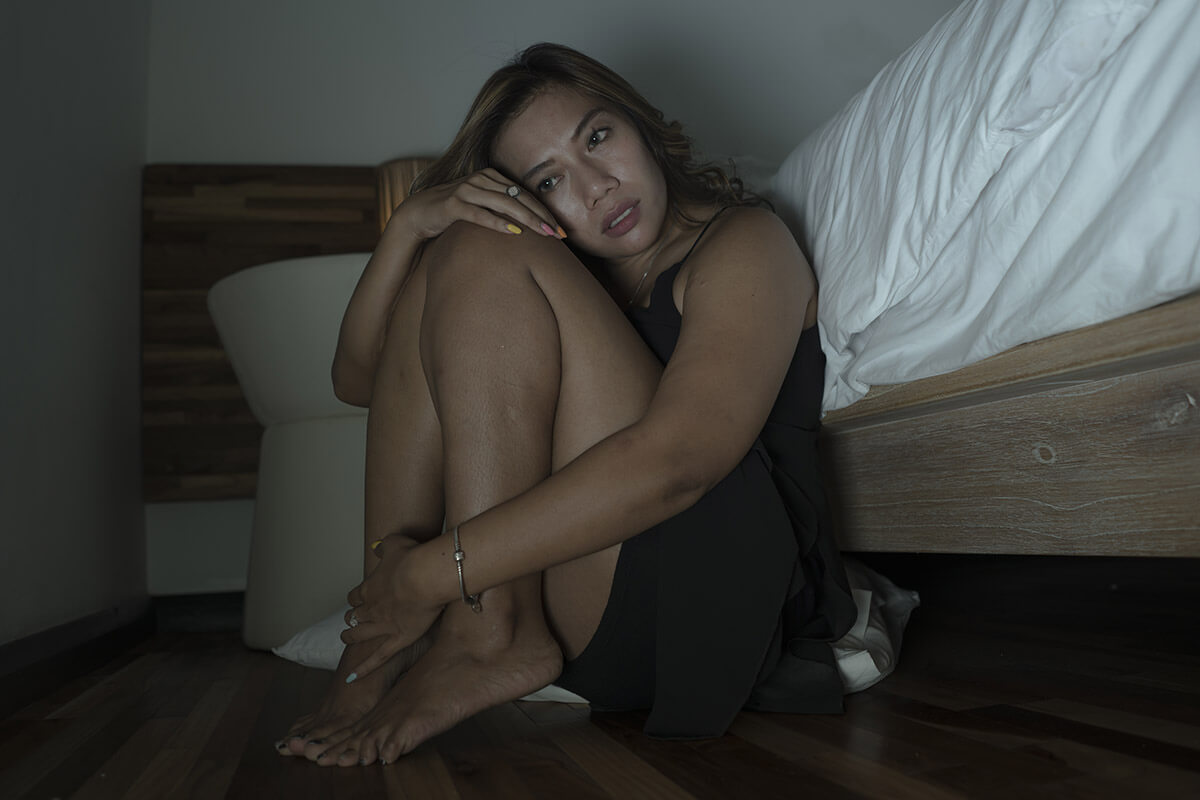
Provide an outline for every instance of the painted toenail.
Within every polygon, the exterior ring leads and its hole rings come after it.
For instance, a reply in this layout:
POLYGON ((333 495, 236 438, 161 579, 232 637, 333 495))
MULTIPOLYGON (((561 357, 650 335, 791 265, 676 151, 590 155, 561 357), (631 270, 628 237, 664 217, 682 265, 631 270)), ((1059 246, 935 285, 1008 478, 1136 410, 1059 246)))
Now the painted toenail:
POLYGON ((358 677, 356 672, 351 672, 347 677, 345 681, 348 684, 352 683, 358 677))

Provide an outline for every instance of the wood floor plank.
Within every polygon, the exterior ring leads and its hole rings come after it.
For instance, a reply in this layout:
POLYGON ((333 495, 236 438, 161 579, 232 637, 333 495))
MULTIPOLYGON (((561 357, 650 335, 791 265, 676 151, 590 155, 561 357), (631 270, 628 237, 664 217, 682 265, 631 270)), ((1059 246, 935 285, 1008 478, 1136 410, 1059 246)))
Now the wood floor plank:
POLYGON ((1200 752, 1200 727, 1168 720, 1151 718, 1118 709, 1096 706, 1059 698, 1045 700, 1024 704, 1019 707, 1089 725, 1132 734, 1200 752))
POLYGON ((145 770, 153 754, 163 742, 170 737, 183 721, 181 718, 154 718, 148 720, 105 762, 71 796, 73 800, 118 800, 124 797, 145 770))
POLYGON ((434 747, 420 748, 397 762, 384 767, 378 767, 389 800, 460 800, 461 796, 458 791, 445 761, 434 747))
POLYGON ((150 718, 152 710, 142 699, 138 691, 123 681, 137 674, 124 671, 101 682, 105 689, 92 695, 85 713, 76 705, 76 716, 54 716, 34 724, 36 732, 45 736, 32 737, 29 743, 23 742, 8 747, 0 757, 0 797, 19 797, 32 790, 53 773, 64 770, 74 775, 78 772, 79 763, 65 766, 71 759, 79 760, 79 752, 86 753, 85 758, 103 763, 122 742, 111 738, 118 733, 128 736, 146 719, 150 718))
POLYGON ((214 728, 192 766, 176 790, 180 796, 221 798, 225 797, 238 767, 242 753, 256 745, 265 749, 265 743, 249 742, 254 722, 261 710, 262 701, 274 676, 273 661, 263 654, 247 654, 243 656, 247 669, 234 697, 220 720, 214 728))
MULTIPOLYGON (((44 764, 52 762, 52 768, 43 771, 37 782, 27 788, 24 793, 11 796, 30 800, 70 796, 93 776, 102 770, 103 766, 148 720, 145 710, 136 706, 124 706, 101 727, 90 731, 88 736, 79 738, 74 746, 65 751, 46 753, 49 758, 44 764)), ((87 730, 91 728, 84 720, 76 719, 68 723, 77 730, 87 730)))
MULTIPOLYGON (((898 739, 936 753, 948 765, 925 768, 921 773, 939 782, 946 777, 945 786, 970 794, 977 790, 976 780, 1006 783, 1013 781, 1032 784, 1063 780, 1077 774, 1064 765, 1023 754, 1017 749, 1039 739, 1020 726, 992 724, 980 716, 980 710, 952 711, 906 698, 888 695, 885 690, 858 699, 861 704, 886 704, 890 716, 887 729, 890 740, 898 739), (974 765, 986 765, 986 772, 978 777, 971 771, 974 765)), ((873 729, 877 726, 873 719, 861 720, 856 718, 846 723, 873 729)))
POLYGON ((153 800, 174 795, 198 758, 209 738, 237 693, 238 680, 230 678, 223 678, 215 682, 193 707, 183 723, 150 760, 146 769, 127 794, 128 800, 153 800))
POLYGON ((1061 783, 1064 793, 1095 798, 1112 797, 1120 798, 1139 797, 1200 797, 1200 774, 1178 769, 1142 759, 1133 754, 1120 754, 1065 739, 1048 739, 1031 748, 1045 757, 1061 760, 1081 773, 1085 777, 1069 779, 1061 783))
POLYGON ((459 796, 465 800, 510 799, 517 800, 534 796, 524 774, 515 768, 514 757, 517 753, 511 742, 497 741, 477 717, 466 720, 451 730, 432 739, 421 747, 433 747, 443 758, 459 796))
POLYGON ((584 719, 555 729, 555 743, 612 798, 639 797, 648 800, 689 800, 694 796, 678 786, 640 758, 630 752, 584 719))
POLYGON ((893 800, 953 800, 967 795, 940 788, 873 759, 824 742, 817 738, 801 734, 772 720, 765 714, 742 713, 736 718, 730 732, 754 745, 791 761, 810 773, 865 796, 893 800))
POLYGON ((569 797, 581 800, 601 800, 608 796, 582 767, 561 748, 558 741, 561 727, 537 726, 511 702, 500 705, 477 717, 480 727, 487 732, 492 742, 503 743, 509 750, 509 759, 522 775, 531 793, 534 797, 569 797))
POLYGON ((731 736, 697 742, 666 741, 647 737, 641 731, 646 714, 636 713, 593 714, 593 719, 601 729, 668 779, 700 800, 731 798, 791 798, 803 793, 822 798, 860 798, 860 794, 803 771, 791 763, 772 754, 751 747, 731 736))
POLYGON ((1111 751, 1118 754, 1135 753, 1141 758, 1184 770, 1200 771, 1200 751, 1151 739, 1129 732, 1115 730, 1065 719, 1055 715, 1036 712, 1026 709, 1006 706, 979 710, 973 713, 982 719, 997 723, 1006 723, 1027 731, 1032 738, 1042 739, 1053 738, 1063 738, 1111 751))

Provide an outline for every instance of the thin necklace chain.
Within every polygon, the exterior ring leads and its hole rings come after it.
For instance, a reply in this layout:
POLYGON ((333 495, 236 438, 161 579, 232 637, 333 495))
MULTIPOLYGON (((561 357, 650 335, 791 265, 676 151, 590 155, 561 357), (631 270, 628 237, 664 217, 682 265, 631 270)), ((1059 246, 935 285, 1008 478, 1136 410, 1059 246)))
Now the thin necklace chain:
POLYGON ((640 293, 651 269, 649 266, 641 277, 626 307, 633 307, 640 293))
POLYGON ((640 278, 635 289, 626 306, 632 308, 640 295, 642 289, 659 256, 668 243, 668 240, 664 239, 659 245, 654 253, 651 257, 649 265, 640 278))

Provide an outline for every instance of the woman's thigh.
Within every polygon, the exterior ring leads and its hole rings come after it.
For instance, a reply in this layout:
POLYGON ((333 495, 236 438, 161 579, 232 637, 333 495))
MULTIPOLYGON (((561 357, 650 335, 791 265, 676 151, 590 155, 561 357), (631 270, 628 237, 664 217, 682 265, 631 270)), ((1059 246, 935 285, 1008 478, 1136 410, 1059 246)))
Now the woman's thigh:
POLYGON ((395 301, 375 374, 367 428, 365 487, 365 558, 367 571, 376 563, 368 544, 392 533, 401 533, 422 540, 441 534, 444 515, 441 433, 420 360, 419 341, 422 310, 425 300, 426 268, 419 264, 395 301))
MULTIPOLYGON (((487 314, 487 324, 471 326, 480 331, 491 331, 495 339, 478 342, 480 347, 496 347, 503 326, 513 326, 532 335, 557 338, 545 352, 557 355, 557 379, 554 386, 550 471, 560 469, 597 442, 641 419, 654 393, 663 369, 617 306, 579 260, 560 241, 534 235, 506 236, 462 223, 443 235, 429 253, 430 297, 439 292, 461 298, 474 293, 481 298, 505 297, 505 304, 477 305, 474 314, 487 314), (529 320, 544 319, 548 309, 553 325, 533 324, 529 320), (530 292, 510 290, 527 281, 530 292)), ((620 547, 614 547, 547 569, 544 574, 544 605, 548 622, 569 659, 575 656, 588 644, 604 613, 620 547)), ((464 391, 488 391, 488 387, 464 384, 464 391)))

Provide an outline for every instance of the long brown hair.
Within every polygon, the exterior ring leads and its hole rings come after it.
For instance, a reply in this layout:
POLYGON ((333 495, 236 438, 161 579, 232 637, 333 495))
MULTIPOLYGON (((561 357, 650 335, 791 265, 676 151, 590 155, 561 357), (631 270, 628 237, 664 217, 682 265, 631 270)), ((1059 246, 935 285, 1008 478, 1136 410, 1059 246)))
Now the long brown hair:
POLYGON ((527 48, 506 66, 493 73, 480 90, 456 136, 446 152, 414 181, 412 192, 457 180, 491 165, 491 154, 495 141, 506 123, 520 114, 542 92, 551 86, 561 86, 584 93, 617 108, 634 124, 665 178, 670 208, 678 219, 697 223, 682 210, 689 205, 722 206, 757 205, 764 202, 744 188, 739 178, 729 176, 717 164, 695 161, 691 143, 678 121, 666 122, 661 111, 654 107, 623 78, 596 60, 565 46, 542 42, 527 48))

